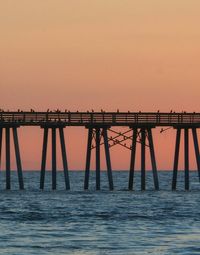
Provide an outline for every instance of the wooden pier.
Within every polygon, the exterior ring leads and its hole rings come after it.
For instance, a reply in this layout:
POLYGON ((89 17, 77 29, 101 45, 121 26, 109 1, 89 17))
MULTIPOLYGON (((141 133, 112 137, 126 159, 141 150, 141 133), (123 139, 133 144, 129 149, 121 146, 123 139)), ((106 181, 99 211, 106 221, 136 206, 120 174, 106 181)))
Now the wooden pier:
POLYGON ((134 190, 134 177, 136 154, 136 149, 140 144, 141 154, 141 190, 146 190, 146 150, 149 149, 152 168, 153 179, 155 190, 159 190, 159 182, 153 138, 153 129, 160 127, 173 128, 176 132, 176 136, 172 182, 172 190, 176 190, 179 157, 181 133, 184 133, 184 154, 185 190, 189 190, 189 131, 192 134, 198 173, 200 182, 200 158, 197 131, 200 126, 200 113, 189 113, 183 112, 179 113, 171 112, 167 113, 155 112, 83 112, 58 111, 37 112, 31 110, 30 112, 24 111, 0 111, 0 158, 1 160, 3 134, 5 134, 6 178, 6 189, 11 189, 11 168, 10 164, 11 158, 10 146, 11 132, 13 133, 14 149, 16 158, 19 188, 24 189, 22 165, 17 130, 24 126, 38 126, 44 130, 43 140, 40 181, 40 189, 44 189, 47 151, 48 147, 48 139, 51 138, 52 149, 52 189, 56 189, 57 185, 57 152, 57 135, 59 132, 65 184, 66 189, 70 190, 70 183, 68 169, 67 154, 65 145, 64 128, 71 126, 85 127, 88 131, 88 142, 86 150, 86 160, 84 184, 84 188, 86 191, 89 187, 91 152, 95 148, 96 170, 96 189, 100 191, 101 185, 101 159, 100 146, 104 146, 107 169, 108 181, 110 190, 114 190, 110 152, 111 147, 118 144, 126 148, 130 149, 130 164, 128 184, 128 190, 134 190), (127 127, 128 130, 124 132, 118 132, 111 129, 114 127, 127 127), (131 139, 131 145, 129 148, 122 142, 131 139), (114 132, 115 137, 108 137, 108 131, 114 132), (123 137, 119 141, 117 137, 123 137))

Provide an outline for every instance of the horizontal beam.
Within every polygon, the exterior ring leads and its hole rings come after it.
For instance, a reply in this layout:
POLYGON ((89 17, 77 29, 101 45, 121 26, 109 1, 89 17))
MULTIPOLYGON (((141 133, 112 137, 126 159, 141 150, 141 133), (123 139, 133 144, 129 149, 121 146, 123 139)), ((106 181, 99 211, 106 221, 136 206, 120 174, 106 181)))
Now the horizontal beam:
POLYGON ((127 126, 131 127, 138 126, 142 127, 153 126, 171 126, 175 128, 180 127, 200 127, 200 113, 191 113, 182 112, 178 113, 172 112, 169 113, 163 112, 103 112, 105 111, 99 112, 72 112, 66 111, 62 112, 60 111, 34 112, 33 110, 30 112, 20 111, 14 112, 6 111, 8 112, 0 111, 0 126, 3 127, 7 125, 10 126, 16 125, 21 126, 40 126, 51 125, 60 126, 58 125, 67 126, 83 126, 87 127, 92 125, 101 126, 127 126))

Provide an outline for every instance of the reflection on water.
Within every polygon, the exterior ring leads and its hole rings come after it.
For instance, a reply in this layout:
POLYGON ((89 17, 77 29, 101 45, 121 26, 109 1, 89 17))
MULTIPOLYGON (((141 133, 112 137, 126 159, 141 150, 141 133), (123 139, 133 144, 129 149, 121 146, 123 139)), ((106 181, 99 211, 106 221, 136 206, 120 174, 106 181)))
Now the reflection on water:
POLYGON ((26 191, 17 191, 17 175, 13 172, 12 181, 13 191, 7 191, 3 190, 5 174, 1 172, 0 211, 0 254, 115 254, 200 254, 200 187, 196 172, 191 172, 191 185, 192 191, 186 193, 183 189, 183 173, 179 174, 178 191, 173 193, 170 189, 172 172, 159 172, 161 191, 153 191, 151 171, 147 174, 148 191, 143 192, 139 191, 140 181, 140 172, 136 173, 136 191, 132 192, 127 191, 128 172, 114 172, 115 192, 108 191, 106 172, 102 176, 102 191, 95 192, 94 181, 94 173, 92 177, 90 191, 83 191, 84 172, 70 172, 72 191, 64 191, 63 172, 58 172, 58 191, 50 191, 51 184, 50 180, 51 174, 47 173, 45 191, 39 191, 39 172, 25 172, 26 191))

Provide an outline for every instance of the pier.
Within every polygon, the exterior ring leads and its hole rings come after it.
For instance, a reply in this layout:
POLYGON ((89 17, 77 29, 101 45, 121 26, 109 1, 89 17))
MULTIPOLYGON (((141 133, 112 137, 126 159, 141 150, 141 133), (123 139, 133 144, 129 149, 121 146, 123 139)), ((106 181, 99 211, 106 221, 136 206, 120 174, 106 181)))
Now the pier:
POLYGON ((152 170, 154 186, 155 190, 159 190, 159 182, 156 159, 156 153, 154 147, 153 134, 153 130, 158 127, 173 128, 176 133, 172 182, 172 190, 176 190, 179 156, 181 136, 183 132, 184 146, 184 152, 185 190, 189 190, 190 186, 189 175, 189 133, 191 132, 194 144, 194 148, 199 180, 200 182, 200 158, 197 131, 200 126, 200 113, 190 113, 182 112, 178 113, 172 112, 168 113, 160 112, 98 112, 82 112, 58 111, 36 112, 32 110, 30 112, 26 111, 0 111, 0 160, 2 152, 2 142, 5 138, 6 185, 6 189, 11 189, 11 169, 10 165, 11 157, 10 147, 11 133, 13 133, 14 149, 16 160, 19 185, 19 189, 24 189, 22 162, 20 154, 20 146, 18 136, 18 129, 24 126, 37 126, 43 129, 43 143, 41 159, 40 189, 44 189, 45 183, 45 178, 46 160, 48 145, 48 140, 51 139, 52 149, 51 147, 52 173, 52 189, 56 189, 57 183, 56 175, 57 171, 57 141, 58 133, 60 142, 64 176, 66 190, 70 190, 70 184, 68 164, 68 157, 65 145, 64 129, 70 126, 76 126, 88 129, 88 138, 86 152, 85 175, 83 187, 86 191, 89 187, 91 152, 95 149, 96 170, 96 190, 101 190, 101 158, 100 147, 104 146, 109 188, 111 190, 115 189, 112 174, 112 161, 110 155, 110 149, 116 145, 120 145, 130 150, 130 161, 129 178, 127 178, 128 190, 134 190, 134 177, 136 153, 137 147, 140 147, 141 166, 141 190, 146 190, 146 151, 149 150, 152 170), (126 131, 120 132, 113 130, 112 127, 127 127, 126 131), (123 141, 131 140, 131 146, 127 146, 123 141), (113 136, 108 137, 108 131, 113 133, 113 136))

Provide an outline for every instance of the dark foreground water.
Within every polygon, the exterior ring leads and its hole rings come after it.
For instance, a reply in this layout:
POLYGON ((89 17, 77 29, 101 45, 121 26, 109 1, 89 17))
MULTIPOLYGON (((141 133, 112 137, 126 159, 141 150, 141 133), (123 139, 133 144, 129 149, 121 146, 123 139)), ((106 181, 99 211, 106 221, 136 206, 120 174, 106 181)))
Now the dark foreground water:
POLYGON ((102 191, 96 192, 94 186, 94 172, 90 184, 90 191, 83 191, 83 172, 70 172, 72 191, 64 191, 63 172, 58 173, 58 191, 50 191, 50 173, 47 173, 45 191, 39 191, 39 172, 24 172, 26 191, 18 191, 16 174, 12 173, 13 191, 3 191, 4 179, 4 173, 0 173, 1 182, 0 201, 0 254, 71 254, 114 254, 143 254, 200 254, 200 187, 196 172, 191 172, 191 192, 183 192, 183 173, 180 173, 178 184, 179 191, 175 192, 170 191, 171 183, 171 172, 159 172, 161 191, 153 191, 151 172, 148 173, 147 187, 148 191, 143 192, 139 191, 140 173, 136 173, 136 191, 132 192, 127 191, 128 172, 114 172, 115 191, 111 192, 107 190, 107 182, 106 173, 102 173, 102 191))

